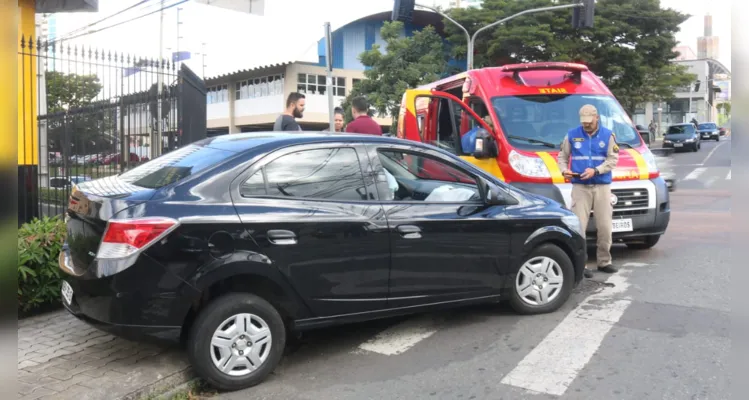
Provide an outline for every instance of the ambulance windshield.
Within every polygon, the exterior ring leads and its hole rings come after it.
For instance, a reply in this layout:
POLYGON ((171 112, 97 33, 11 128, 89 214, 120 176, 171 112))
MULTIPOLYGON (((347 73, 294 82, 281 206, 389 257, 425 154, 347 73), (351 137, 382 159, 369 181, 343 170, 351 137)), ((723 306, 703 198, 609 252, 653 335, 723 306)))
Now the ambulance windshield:
POLYGON ((641 140, 631 121, 627 116, 622 108, 613 97, 598 95, 550 95, 511 96, 496 97, 492 99, 493 108, 501 125, 502 130, 512 145, 520 148, 532 150, 541 150, 545 148, 542 142, 553 143, 557 149, 570 129, 580 126, 579 110, 583 105, 590 104, 594 105, 598 111, 601 125, 606 127, 614 132, 619 143, 626 143, 634 147, 640 147, 641 140))

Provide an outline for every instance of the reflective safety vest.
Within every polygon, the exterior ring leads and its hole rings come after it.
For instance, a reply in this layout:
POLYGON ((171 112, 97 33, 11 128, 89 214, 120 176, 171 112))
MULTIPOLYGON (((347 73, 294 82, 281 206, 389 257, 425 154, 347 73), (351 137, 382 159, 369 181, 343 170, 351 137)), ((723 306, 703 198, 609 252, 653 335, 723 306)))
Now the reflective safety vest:
MULTIPOLYGON (((594 168, 600 165, 605 161, 608 152, 609 142, 612 136, 612 131, 604 127, 599 125, 598 132, 591 136, 580 126, 569 131, 567 135, 571 150, 570 155, 571 160, 570 171, 581 174, 588 168, 594 168)), ((612 172, 598 174, 587 180, 583 180, 578 177, 572 177, 571 183, 588 184, 610 184, 612 181, 612 172)))

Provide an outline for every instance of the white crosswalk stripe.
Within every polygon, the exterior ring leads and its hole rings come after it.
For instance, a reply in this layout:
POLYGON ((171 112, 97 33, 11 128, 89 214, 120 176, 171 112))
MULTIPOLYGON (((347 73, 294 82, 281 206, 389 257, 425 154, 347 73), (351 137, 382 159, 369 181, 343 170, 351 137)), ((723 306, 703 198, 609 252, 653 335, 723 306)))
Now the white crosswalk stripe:
POLYGON ((697 180, 707 169, 708 168, 701 167, 695 169, 688 174, 684 179, 685 180, 697 180))

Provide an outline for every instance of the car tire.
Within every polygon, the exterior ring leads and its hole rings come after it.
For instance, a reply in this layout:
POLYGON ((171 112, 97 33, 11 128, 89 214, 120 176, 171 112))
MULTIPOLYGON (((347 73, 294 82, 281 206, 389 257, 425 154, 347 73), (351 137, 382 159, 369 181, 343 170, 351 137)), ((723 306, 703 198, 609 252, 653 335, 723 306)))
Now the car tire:
POLYGON ((642 242, 627 242, 626 244, 629 249, 636 250, 646 250, 651 248, 655 246, 659 241, 661 235, 651 235, 643 238, 642 242))
POLYGON ((720 136, 719 136, 715 138, 716 139, 714 140, 719 142, 720 140, 720 136))
MULTIPOLYGON (((200 312, 190 330, 187 346, 188 357, 197 375, 219 390, 233 391, 247 388, 261 383, 276 367, 282 358, 286 342, 286 328, 280 314, 272 304, 258 296, 247 293, 229 293, 214 299, 200 312), (252 347, 257 343, 247 343, 246 338, 251 338, 251 336, 239 336, 245 339, 228 340, 223 352, 212 344, 214 336, 222 326, 233 326, 238 322, 245 322, 245 326, 251 325, 256 329, 269 329, 270 339, 259 347, 252 347), (252 371, 240 376, 233 376, 220 370, 213 360, 220 356, 219 363, 227 356, 232 357, 244 363, 247 371, 251 362, 249 357, 240 357, 234 352, 239 352, 238 348, 253 352, 257 348, 256 363, 260 360, 260 366, 252 371), (236 347, 231 348, 227 345, 232 342, 236 347)), ((237 371, 238 365, 231 372, 238 373, 243 371, 237 371)), ((262 334, 256 336, 258 341, 262 340, 262 334)), ((228 333, 225 337, 229 337, 233 333, 228 333)))
POLYGON ((574 286, 575 272, 572 262, 567 254, 557 246, 552 244, 544 244, 535 248, 521 263, 515 275, 511 289, 510 302, 511 307, 519 314, 527 315, 549 313, 557 310, 566 302, 570 295, 574 286), (539 302, 541 291, 536 288, 531 289, 535 291, 536 305, 528 297, 535 294, 527 292, 523 296, 521 288, 526 288, 526 284, 533 286, 531 273, 544 275, 548 280, 540 283, 544 285, 544 290, 552 299, 546 302, 539 302), (551 287, 550 282, 557 281, 561 277, 562 281, 555 289, 546 289, 551 287), (543 264, 549 259, 553 263, 543 264))

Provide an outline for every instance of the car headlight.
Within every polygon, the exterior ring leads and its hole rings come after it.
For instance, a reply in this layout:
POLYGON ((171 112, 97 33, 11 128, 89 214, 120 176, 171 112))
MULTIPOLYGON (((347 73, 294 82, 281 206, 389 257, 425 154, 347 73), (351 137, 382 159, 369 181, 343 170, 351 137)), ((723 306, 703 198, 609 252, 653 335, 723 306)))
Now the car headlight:
POLYGON ((583 230, 579 218, 575 215, 568 215, 562 217, 562 222, 571 230, 577 233, 581 236, 584 236, 583 230))
POLYGON ((684 140, 687 142, 694 142, 694 139, 692 138, 684 140))
POLYGON ((671 140, 665 139, 664 138, 664 143, 671 143, 671 140))
POLYGON ((512 168, 517 172, 522 175, 530 177, 547 178, 552 177, 549 170, 542 159, 538 157, 527 157, 513 150, 509 154, 509 162, 512 168))
POLYGON ((652 173, 657 172, 659 171, 656 160, 653 154, 649 151, 642 152, 642 156, 646 163, 650 172, 652 173))

